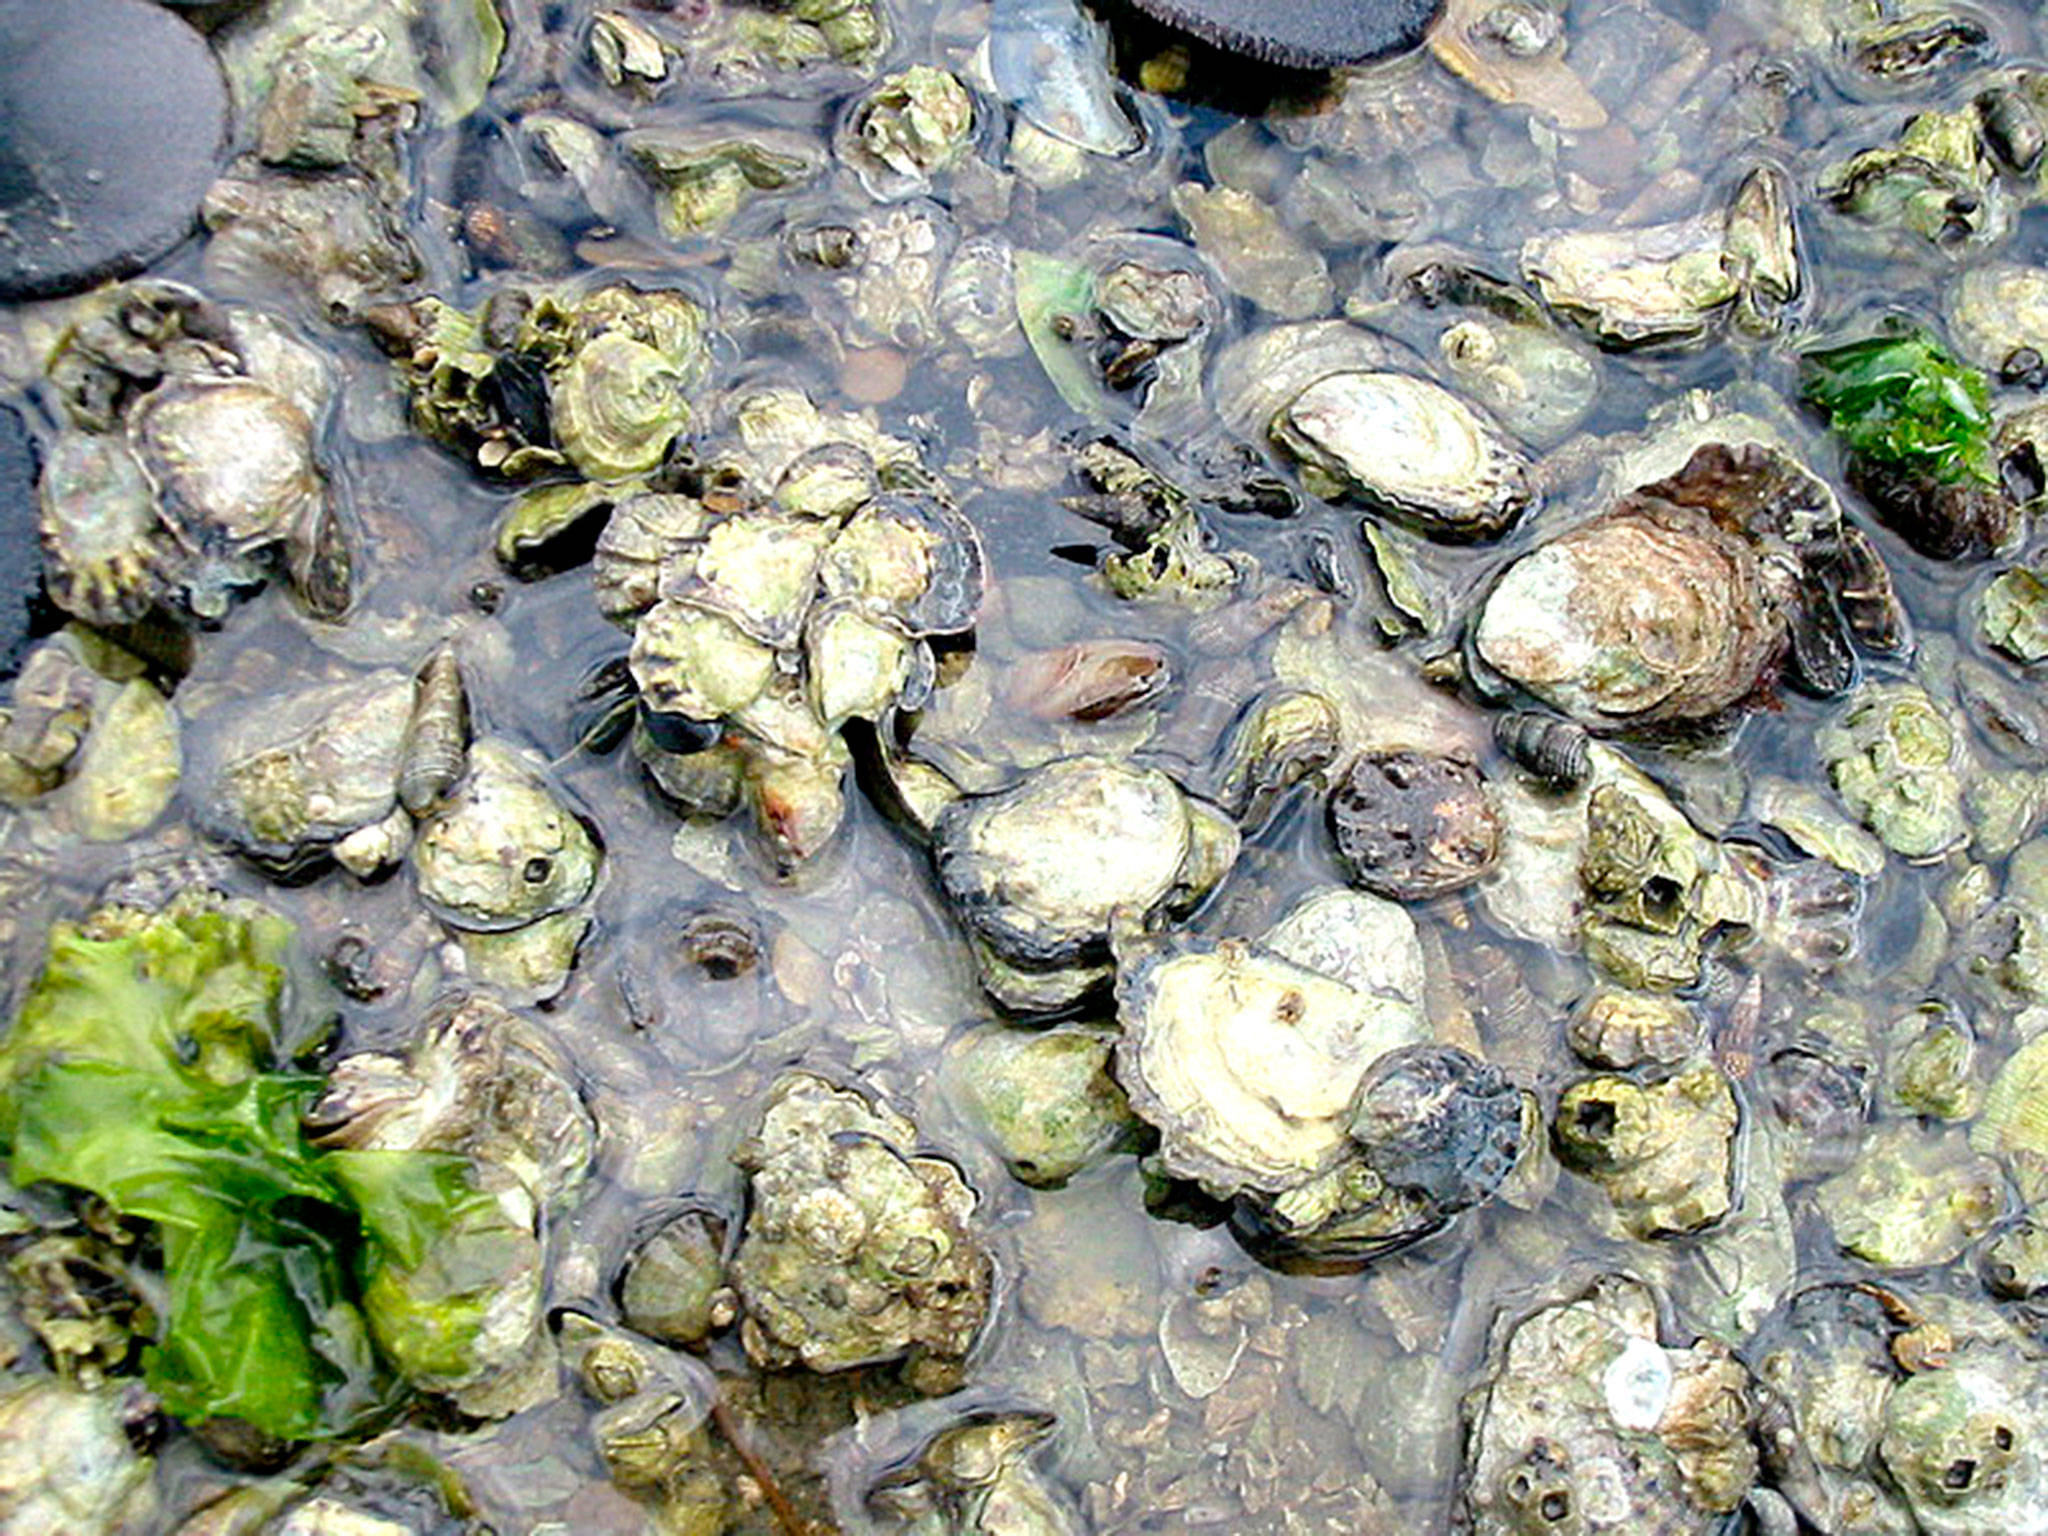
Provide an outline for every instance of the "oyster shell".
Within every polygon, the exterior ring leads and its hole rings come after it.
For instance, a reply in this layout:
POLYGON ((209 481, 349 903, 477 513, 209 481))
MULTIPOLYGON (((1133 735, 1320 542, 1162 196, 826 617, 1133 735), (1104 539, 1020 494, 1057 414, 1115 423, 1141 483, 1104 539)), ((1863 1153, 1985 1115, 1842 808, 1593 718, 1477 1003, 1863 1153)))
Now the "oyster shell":
POLYGON ((1116 999, 1124 1034, 1116 1049, 1116 1072, 1138 1115, 1161 1132, 1160 1160, 1167 1170, 1224 1199, 1246 1192, 1278 1194, 1333 1170, 1351 1154, 1350 1119, 1354 1099, 1371 1065, 1388 1051, 1424 1039, 1426 1026, 1413 1000, 1362 989, 1242 940, 1203 941, 1177 938, 1150 943, 1120 958, 1116 999))
POLYGON ((504 1167, 532 1191, 543 1206, 556 1205, 579 1186, 594 1159, 597 1125, 574 1085, 569 1065, 546 1032, 487 996, 476 994, 445 998, 431 1009, 416 1040, 404 1056, 366 1051, 343 1057, 330 1074, 328 1086, 306 1114, 307 1133, 321 1146, 391 1146, 459 1153, 504 1167))
POLYGON ((1637 229, 1572 231, 1537 237, 1523 246, 1520 261, 1523 274, 1554 312, 1582 326, 1604 347, 1627 349, 1695 342, 1705 335, 1716 313, 1736 298, 1740 285, 1731 273, 1724 247, 1726 222, 1723 216, 1705 215, 1681 222, 1637 229))
POLYGON ((1831 782, 1847 809, 1896 853, 1913 860, 1933 859, 1965 840, 1969 831, 1963 808, 1961 771, 1966 763, 1964 738, 1948 714, 1918 685, 1869 683, 1853 694, 1840 714, 1821 729, 1818 743, 1831 782))
POLYGON ((293 872, 328 853, 339 840, 385 819, 396 806, 403 744, 413 705, 413 681, 397 671, 381 671, 356 679, 307 690, 284 700, 265 699, 240 707, 211 755, 216 765, 200 775, 215 832, 249 857, 271 869, 293 872))
POLYGON ((1577 1299, 1540 1309, 1507 1331, 1491 1381, 1466 1398, 1467 1442, 1463 1496, 1475 1536, 1516 1536, 1533 1531, 1564 1529, 1602 1536, 1705 1536, 1740 1504, 1756 1475, 1751 1381, 1745 1368, 1720 1343, 1707 1338, 1681 1349, 1660 1343, 1655 1298, 1635 1280, 1608 1274, 1577 1299))
POLYGON ((940 885, 968 930, 988 986, 1008 1006, 1048 1010, 1072 1002, 1107 975, 1112 916, 1125 911, 1141 924, 1195 905, 1235 860, 1238 833, 1221 813, 1189 798, 1166 774, 1100 757, 1078 757, 1047 764, 1005 791, 959 799, 941 812, 933 828, 933 858, 940 885))
POLYGON ((1660 1084, 1648 1087, 1618 1076, 1595 1077, 1575 1084, 1560 1099, 1553 1128, 1558 1151, 1564 1165, 1597 1181, 1605 1189, 1625 1230, 1641 1240, 1699 1231, 1726 1216, 1733 1201, 1733 1147, 1738 1115, 1728 1079, 1712 1065, 1702 1062, 1687 1067, 1660 1084))
MULTIPOLYGON (((577 905, 593 889, 600 861, 600 852, 578 818, 566 808, 513 748, 501 741, 485 738, 471 748, 468 776, 422 824, 412 861, 421 897, 431 912, 455 929, 489 933, 520 927, 577 905)), ((410 680, 403 689, 409 707, 410 680)))
POLYGON ((988 1313, 992 1275, 990 1259, 970 1223, 977 1197, 951 1162, 918 1152, 916 1128, 901 1116, 809 1073, 790 1072, 777 1081, 750 1136, 733 1152, 734 1162, 749 1175, 750 1211, 730 1273, 745 1311, 741 1334, 750 1357, 770 1368, 798 1364, 825 1373, 909 1357, 909 1379, 923 1391, 949 1391, 988 1313))
POLYGON ((1761 490, 1775 477, 1769 450, 1700 449, 1680 474, 1633 492, 1609 511, 1550 541, 1508 568, 1483 603, 1474 632, 1474 647, 1487 664, 1589 727, 1610 731, 1712 721, 1756 693, 1787 648, 1792 594, 1762 558, 1756 545, 1696 503, 1700 490, 1730 474, 1761 490))
POLYGON ((1456 541, 1489 540, 1507 531, 1534 498, 1526 461, 1480 413, 1437 384, 1401 373, 1339 372, 1311 383, 1270 421, 1270 439, 1302 465, 1309 489, 1326 496, 1347 495, 1412 522, 1433 538, 1456 541))

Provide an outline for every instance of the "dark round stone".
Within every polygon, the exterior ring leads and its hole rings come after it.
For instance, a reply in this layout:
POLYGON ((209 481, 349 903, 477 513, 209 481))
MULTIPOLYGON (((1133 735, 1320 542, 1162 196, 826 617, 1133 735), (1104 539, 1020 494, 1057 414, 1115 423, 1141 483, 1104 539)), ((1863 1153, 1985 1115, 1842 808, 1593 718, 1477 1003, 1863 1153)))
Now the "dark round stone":
POLYGON ((1418 47, 1441 9, 1443 0, 1132 0, 1141 10, 1220 48, 1273 64, 1294 68, 1321 69, 1358 64, 1418 47))
POLYGON ((35 442, 19 412, 0 404, 0 679, 14 677, 30 640, 54 627, 51 610, 41 595, 36 496, 38 461, 35 442))
POLYGON ((1330 794, 1326 818, 1345 877, 1355 886, 1395 900, 1425 900, 1477 880, 1497 858, 1502 830, 1476 766, 1469 758, 1395 751, 1361 754, 1330 794))
POLYGON ((0 0, 0 266, 0 301, 56 296, 143 266, 185 238, 218 168, 226 136, 228 97, 224 78, 205 40, 185 20, 146 0, 0 0))

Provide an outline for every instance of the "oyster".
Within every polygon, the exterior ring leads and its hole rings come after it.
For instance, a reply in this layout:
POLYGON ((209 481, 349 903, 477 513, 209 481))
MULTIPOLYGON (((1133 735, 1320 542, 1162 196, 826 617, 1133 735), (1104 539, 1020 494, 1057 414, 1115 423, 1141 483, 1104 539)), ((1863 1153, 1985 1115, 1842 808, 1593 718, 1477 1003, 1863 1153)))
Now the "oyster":
POLYGON ((372 333, 395 359, 420 430, 494 474, 518 480, 567 466, 594 481, 624 481, 655 469, 691 418, 691 397, 707 370, 704 312, 682 292, 609 284, 581 293, 507 290, 474 316, 432 297, 372 313, 372 333))
POLYGON ((517 1176, 543 1207, 559 1204, 580 1184, 594 1158, 597 1125, 573 1084, 568 1065, 546 1033, 485 995, 444 998, 430 1012, 416 1041, 403 1057, 375 1051, 352 1054, 336 1063, 323 1094, 306 1114, 307 1131, 320 1145, 344 1147, 389 1146, 461 1154, 500 1166, 517 1176))
POLYGON ((1645 778, 1627 775, 1594 786, 1585 798, 1584 838, 1578 845, 1579 931, 1588 955, 1598 969, 1623 986, 1642 991, 1669 991, 1689 986, 1699 978, 1708 945, 1720 938, 1756 928, 1766 916, 1767 889, 1752 862, 1737 858, 1737 850, 1706 838, 1645 778))
POLYGON ((151 1461, 138 1453, 129 1433, 123 1395, 115 1390, 91 1392, 49 1376, 17 1379, 0 1399, 0 1529, 22 1533, 102 1533, 106 1536, 132 1536, 154 1527, 159 1517, 151 1461))
POLYGON ((1120 959, 1117 1009, 1125 1031, 1116 1053, 1117 1073, 1138 1115, 1161 1131, 1160 1161, 1167 1170, 1225 1199, 1248 1190, 1276 1194, 1330 1171, 1348 1155, 1350 1106, 1369 1067, 1390 1049, 1422 1039, 1424 1027, 1412 1001, 1363 991, 1237 939, 1211 944, 1175 938, 1120 959))
POLYGON ((266 868, 290 874, 311 865, 351 834, 379 823, 396 808, 402 746, 413 701, 412 683, 399 672, 384 671, 302 692, 285 700, 263 699, 238 708, 211 752, 212 766, 200 773, 214 832, 266 868))
POLYGON ((1715 315, 1737 297, 1740 287, 1726 252, 1726 218, 1706 215, 1674 224, 1613 231, 1571 231, 1534 238, 1522 247, 1520 262, 1523 274, 1555 313, 1584 327, 1602 346, 1623 349, 1692 343, 1704 337, 1715 315))
POLYGON ((1094 756, 1048 763, 1005 791, 961 799, 941 812, 933 829, 933 857, 940 885, 966 927, 987 987, 1006 1007, 1043 1012, 1065 1007, 1108 976, 1111 916, 1124 910, 1142 924, 1195 906, 1224 875, 1236 855, 1238 832, 1218 811, 1186 796, 1167 775, 1094 756))
POLYGON ((1840 715, 1821 729, 1818 745, 1832 784, 1848 810, 1895 852, 1914 861, 1936 858, 1965 840, 1969 831, 1964 814, 1961 772, 1967 760, 1962 734, 1943 709, 1917 685, 1870 683, 1851 696, 1840 715))
POLYGON ((1394 344, 1344 322, 1326 321, 1278 327, 1242 341, 1219 360, 1215 384, 1220 410, 1234 431, 1261 443, 1270 441, 1301 466, 1305 485, 1318 496, 1355 498, 1373 510, 1411 522, 1431 538, 1460 542, 1491 539, 1506 531, 1535 499, 1526 460, 1481 413, 1420 375, 1420 363, 1394 344))
POLYGON ((1521 1097, 1497 1071, 1452 1048, 1423 1047, 1423 965, 1412 923, 1398 906, 1354 892, 1335 890, 1304 898, 1257 943, 1170 938, 1120 945, 1118 1074, 1138 1115, 1160 1132, 1160 1170, 1199 1183, 1211 1196, 1235 1198, 1238 1227, 1253 1246, 1320 1262, 1361 1262, 1430 1234, 1495 1191, 1521 1155, 1527 1117, 1521 1097))
POLYGON ((1506 1536, 1549 1530, 1657 1536, 1705 1536, 1741 1503, 1757 1473, 1750 1375, 1723 1345, 1708 1338, 1681 1349, 1660 1344, 1655 1298, 1640 1282, 1611 1274, 1600 1278, 1580 1298, 1539 1309, 1506 1332, 1492 1379, 1468 1397, 1464 1500, 1475 1536, 1506 1536))
POLYGON ((1886 1404, 1878 1454, 1925 1536, 1960 1536, 1993 1530, 2012 1536, 2039 1536, 2048 1530, 2048 1506, 2042 1498, 2048 1479, 2043 1440, 2048 1434, 2048 1373, 2041 1361, 2010 1347, 1973 1344, 1934 1369, 1918 1372, 1896 1386, 1886 1404))
POLYGON ((620 1276, 618 1292, 622 1318, 638 1332, 666 1343, 690 1346, 704 1345, 714 1330, 732 1322, 737 1300, 725 1283, 723 1222, 703 1211, 686 1211, 663 1223, 636 1248, 620 1276))
POLYGON ((1309 489, 1328 498, 1347 494, 1414 523, 1434 538, 1460 541, 1493 539, 1506 531, 1533 499, 1525 462, 1478 412, 1436 384, 1404 374, 1347 372, 1330 375, 1308 386, 1272 420, 1271 440, 1301 464, 1309 489))
POLYGON ((827 417, 795 390, 766 390, 742 396, 730 413, 734 440, 714 445, 702 496, 638 496, 622 503, 598 545, 599 603, 609 617, 635 630, 628 664, 648 733, 643 758, 671 798, 700 814, 721 814, 743 798, 779 871, 791 873, 828 843, 842 820, 846 750, 836 735, 849 720, 878 720, 928 694, 935 667, 929 639, 971 629, 983 590, 983 555, 976 530, 923 474, 897 470, 909 450, 855 417, 827 417), (884 472, 919 489, 884 490, 884 472))
POLYGON ((1727 1078, 1714 1066, 1700 1061, 1651 1087, 1617 1076, 1594 1077, 1575 1084, 1560 1098, 1553 1130, 1560 1159, 1568 1167, 1595 1180, 1605 1189, 1624 1228, 1635 1238, 1648 1239, 1698 1231, 1720 1220, 1731 1208, 1736 1105, 1727 1078))
POLYGON ((963 1536, 1078 1536, 1088 1527, 1035 1464, 1056 1422, 1050 1414, 1034 1412, 984 1412, 939 1430, 924 1446, 911 1466, 882 1480, 866 1494, 869 1511, 888 1517, 885 1529, 903 1536, 939 1529, 963 1536))
POLYGON ((1104 1030, 1075 1024, 1028 1032, 993 1022, 969 1031, 951 1044, 941 1074, 969 1122, 979 1125, 1019 1182, 1054 1189, 1131 1138, 1138 1127, 1121 1090, 1107 1071, 1115 1036, 1104 1030))
POLYGON ((204 619, 223 617, 233 592, 260 584, 280 556, 306 606, 319 617, 336 618, 349 604, 347 534, 314 451, 315 419, 326 399, 325 365, 280 327, 252 315, 230 316, 178 285, 143 283, 110 288, 88 300, 53 352, 48 367, 73 423, 57 440, 39 488, 39 531, 52 598, 90 624, 125 623, 174 600, 204 619), (326 542, 321 559, 309 557, 317 541, 326 542))
POLYGON ((1950 1262, 1990 1228, 2001 1212, 2005 1195, 1996 1162, 1971 1153, 1960 1132, 1929 1133, 1912 1124, 1890 1123, 1869 1131, 1850 1166, 1816 1187, 1814 1201, 1833 1228, 1836 1241, 1846 1252, 1883 1268, 1906 1269, 1950 1262))
POLYGON ((799 1364, 824 1373, 907 1358, 907 1379, 922 1392, 944 1392, 958 1384, 964 1359, 988 1314, 992 1276, 990 1258, 970 1223, 977 1197, 950 1161, 917 1152, 917 1129, 901 1116, 807 1072, 790 1072, 776 1083, 751 1134, 733 1153, 735 1163, 749 1175, 750 1210, 730 1272, 745 1312, 741 1335, 751 1358, 771 1368, 799 1364))
POLYGON ((664 236, 680 241, 723 227, 760 194, 788 190, 815 177, 822 157, 817 146, 807 138, 736 126, 710 123, 689 126, 636 129, 620 136, 619 146, 656 189, 656 210, 664 236))
POLYGON ((921 63, 879 82, 851 107, 835 140, 835 153, 853 170, 872 197, 885 202, 929 193, 933 176, 954 164, 967 150, 975 119, 973 99, 959 79, 943 69, 921 63))
POLYGON ((1796 577, 1801 554, 1839 524, 1840 510, 1822 482, 1771 448, 1710 445, 1699 449, 1678 474, 1631 492, 1610 510, 1553 539, 1509 567, 1483 601, 1472 636, 1484 663, 1589 727, 1609 732, 1707 724, 1726 716, 1764 690, 1792 643, 1794 622, 1805 600, 1796 577))
MULTIPOLYGON (((413 862, 421 898, 435 915, 459 930, 489 933, 520 927, 576 906, 589 894, 596 880, 601 854, 578 817, 561 803, 514 749, 502 741, 487 738, 471 747, 468 776, 422 824, 413 862)), ((409 708, 410 683, 400 682, 409 708)))

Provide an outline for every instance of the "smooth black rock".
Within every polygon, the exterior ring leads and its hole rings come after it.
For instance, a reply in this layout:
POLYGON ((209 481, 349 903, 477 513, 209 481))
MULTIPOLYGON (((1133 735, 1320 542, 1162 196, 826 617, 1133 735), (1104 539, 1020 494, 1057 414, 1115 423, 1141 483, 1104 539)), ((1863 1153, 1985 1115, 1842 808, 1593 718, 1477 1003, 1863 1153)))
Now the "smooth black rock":
POLYGON ((55 627, 52 612, 41 594, 36 498, 38 459, 35 441, 18 411, 0 404, 0 679, 10 678, 17 672, 23 654, 32 638, 55 627))
POLYGON ((1273 64, 1294 68, 1317 69, 1355 65, 1418 47, 1442 8, 1443 0, 1133 0, 1140 10, 1221 48, 1273 64))
POLYGON ((200 201, 217 173, 226 137, 228 98, 225 80, 207 43, 188 23, 150 0, 0 0, 0 301, 56 296, 138 268, 169 250, 193 230, 200 201))

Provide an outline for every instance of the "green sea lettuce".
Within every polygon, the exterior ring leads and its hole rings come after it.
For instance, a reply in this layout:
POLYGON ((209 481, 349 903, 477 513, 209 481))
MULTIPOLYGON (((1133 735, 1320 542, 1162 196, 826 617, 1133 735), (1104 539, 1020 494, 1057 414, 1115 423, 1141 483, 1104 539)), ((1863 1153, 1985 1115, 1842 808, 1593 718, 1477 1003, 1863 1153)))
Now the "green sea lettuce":
POLYGON ((1992 421, 1988 388, 1981 373, 1959 362, 1922 330, 1904 327, 1869 338, 1805 354, 1801 359, 1801 396, 1824 414, 1847 450, 1852 454, 1935 484, 1997 485, 1991 448, 1992 421))
MULTIPOLYGON (((394 1387, 375 1350, 363 1300, 363 1278, 418 1265, 441 1238, 496 1210, 461 1157, 431 1153, 323 1153, 308 1143, 300 1122, 325 1080, 280 1067, 303 1046, 288 988, 291 925, 258 906, 190 892, 154 914, 114 906, 53 928, 47 959, 0 1051, 0 1131, 17 1185, 44 1180, 91 1192, 124 1216, 156 1225, 168 1297, 160 1336, 143 1355, 146 1378, 171 1414, 193 1421, 232 1416, 280 1438, 307 1438, 346 1430, 392 1398, 394 1387)), ((475 1324, 458 1317, 446 1325, 455 1336, 475 1324)))

